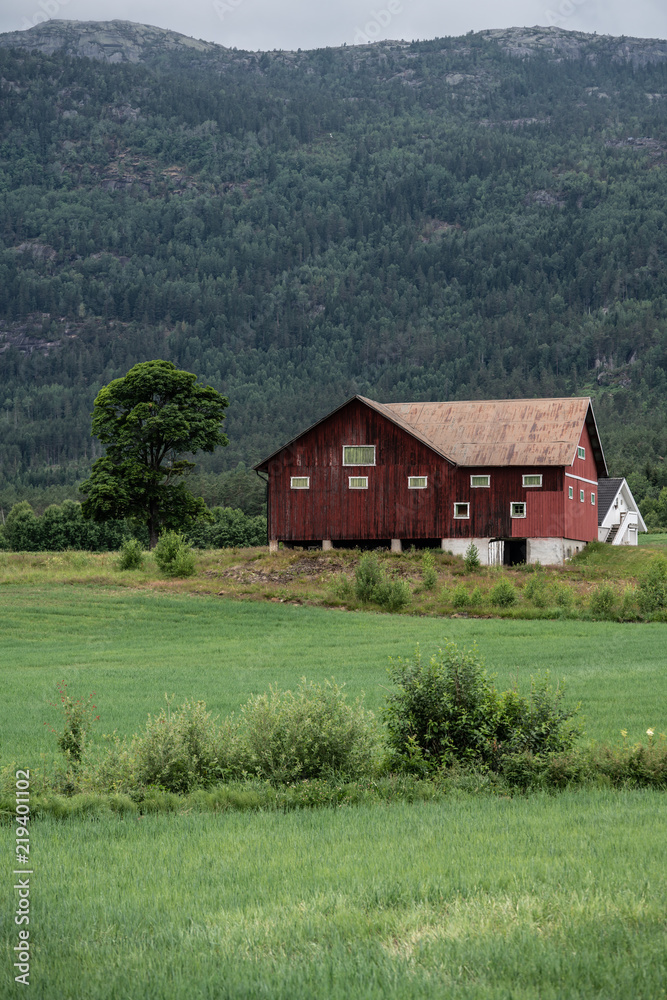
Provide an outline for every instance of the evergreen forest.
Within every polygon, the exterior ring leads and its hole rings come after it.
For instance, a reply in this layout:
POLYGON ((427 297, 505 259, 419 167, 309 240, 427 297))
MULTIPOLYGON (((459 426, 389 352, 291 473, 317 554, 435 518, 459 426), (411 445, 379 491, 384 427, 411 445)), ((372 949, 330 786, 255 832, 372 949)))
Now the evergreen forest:
POLYGON ((99 389, 140 361, 167 358, 228 396, 227 447, 198 461, 193 484, 210 505, 235 506, 251 516, 261 514, 264 486, 249 467, 355 392, 383 401, 592 395, 611 475, 627 475, 637 498, 656 509, 667 478, 667 58, 652 44, 553 31, 551 44, 535 44, 520 52, 492 32, 417 42, 388 42, 304 52, 239 52, 218 46, 146 49, 140 59, 113 62, 0 41, 0 506, 4 515, 15 502, 29 500, 35 510, 73 498, 101 447, 89 432, 92 403, 99 389))

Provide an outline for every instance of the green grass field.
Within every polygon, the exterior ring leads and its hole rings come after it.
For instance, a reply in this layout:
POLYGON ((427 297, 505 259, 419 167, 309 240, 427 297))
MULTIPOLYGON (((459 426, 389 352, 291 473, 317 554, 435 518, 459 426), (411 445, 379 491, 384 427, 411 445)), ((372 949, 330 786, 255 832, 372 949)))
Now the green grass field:
MULTIPOLYGON (((45 1000, 180 1000, 193 997, 238 1000, 335 1000, 341 998, 512 1000, 582 998, 655 1000, 665 994, 667 810, 664 792, 582 790, 509 797, 455 793, 431 804, 402 802, 293 812, 160 814, 38 820, 32 825, 31 996, 45 1000)), ((58 722, 49 704, 62 677, 76 696, 96 692, 101 731, 133 732, 163 705, 164 693, 204 699, 213 711, 224 715, 273 683, 292 688, 302 675, 315 679, 333 676, 377 710, 384 699, 388 655, 409 655, 417 641, 428 651, 449 638, 466 645, 476 641, 501 686, 528 687, 530 675, 549 668, 554 679, 565 678, 570 700, 582 700, 588 737, 616 740, 622 727, 637 739, 647 728, 666 729, 663 625, 565 621, 526 621, 416 618, 96 587, 6 585, 0 588, 0 667, 5 695, 0 704, 1 762, 38 768, 41 753, 52 754, 55 739, 43 722, 58 722)), ((7 890, 0 913, 3 946, 2 997, 22 995, 12 980, 12 949, 17 942, 11 898, 14 828, 0 826, 7 890)))
POLYGON ((502 688, 516 683, 525 692, 532 676, 550 669, 553 681, 565 679, 568 701, 581 703, 589 738, 615 740, 623 728, 634 738, 651 726, 658 732, 667 730, 667 705, 664 696, 664 627, 660 624, 625 624, 598 622, 420 618, 249 602, 145 591, 111 591, 87 587, 3 587, 1 591, 0 653, 5 697, 0 705, 1 754, 3 761, 32 759, 56 746, 46 723, 58 724, 57 713, 48 705, 55 700, 57 682, 64 678, 71 694, 86 697, 94 691, 102 732, 132 733, 144 725, 147 715, 163 708, 165 694, 204 700, 214 713, 224 715, 238 709, 251 694, 267 690, 271 684, 294 688, 302 676, 317 680, 332 676, 354 696, 365 691, 367 707, 379 710, 387 689, 388 656, 409 656, 418 642, 428 652, 450 639, 467 646, 475 641, 502 688))

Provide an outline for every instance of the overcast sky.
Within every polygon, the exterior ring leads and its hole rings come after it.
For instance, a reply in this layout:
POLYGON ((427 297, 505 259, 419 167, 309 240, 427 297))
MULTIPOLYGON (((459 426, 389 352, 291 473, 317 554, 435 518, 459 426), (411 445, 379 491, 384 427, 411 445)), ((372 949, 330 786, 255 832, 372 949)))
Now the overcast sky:
POLYGON ((130 20, 172 29, 191 36, 245 49, 304 48, 357 43, 380 38, 424 39, 490 28, 555 24, 566 29, 609 34, 667 38, 667 0, 0 0, 0 31, 24 29, 49 17, 77 20, 130 20))

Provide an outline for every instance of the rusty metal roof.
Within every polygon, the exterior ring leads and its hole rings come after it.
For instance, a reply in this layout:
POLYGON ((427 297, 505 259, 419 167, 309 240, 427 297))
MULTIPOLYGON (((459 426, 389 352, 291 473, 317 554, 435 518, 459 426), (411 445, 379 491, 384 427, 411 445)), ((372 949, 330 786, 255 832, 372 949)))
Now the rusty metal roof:
POLYGON ((373 404, 371 400, 364 400, 425 440, 439 452, 457 465, 468 466, 570 466, 574 460, 584 423, 588 424, 600 472, 606 476, 606 468, 592 411, 590 398, 574 398, 373 404))
POLYGON ((590 397, 572 398, 438 402, 394 403, 384 404, 358 395, 352 397, 253 467, 258 471, 264 468, 271 458, 357 398, 396 424, 454 465, 467 466, 570 466, 574 460, 584 423, 588 426, 599 477, 607 478, 607 469, 593 412, 590 397))

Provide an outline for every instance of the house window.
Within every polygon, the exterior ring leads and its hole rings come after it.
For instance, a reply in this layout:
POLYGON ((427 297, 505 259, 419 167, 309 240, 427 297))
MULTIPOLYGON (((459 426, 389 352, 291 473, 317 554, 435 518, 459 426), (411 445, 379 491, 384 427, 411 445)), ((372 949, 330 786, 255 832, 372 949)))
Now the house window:
POLYGON ((510 506, 510 512, 512 518, 526 518, 526 502, 512 502, 510 506))
POLYGON ((596 497, 595 493, 592 492, 591 495, 591 504, 594 505, 595 505, 596 501, 596 497))
POLYGON ((573 499, 574 491, 572 486, 569 486, 568 489, 568 495, 569 499, 573 499))
POLYGON ((454 503, 454 518, 456 519, 469 518, 470 514, 469 513, 470 504, 466 502, 454 503))
POLYGON ((427 476, 417 476, 415 477, 408 477, 408 489, 423 489, 427 488, 427 476))
POLYGON ((470 482, 472 488, 479 487, 486 488, 490 487, 490 475, 471 475, 470 482))
POLYGON ((582 502, 582 504, 585 500, 585 492, 582 488, 580 491, 580 502, 582 502))
POLYGON ((368 477, 349 477, 349 489, 368 489, 368 477))
POLYGON ((542 487, 542 474, 530 474, 528 475, 523 475, 522 480, 523 487, 542 487))
POLYGON ((343 466, 354 466, 375 465, 375 446, 361 445, 343 446, 343 466))
POLYGON ((585 448, 581 446, 578 446, 577 453, 579 459, 585 459, 585 448))
POLYGON ((310 477, 291 477, 290 482, 291 489, 301 489, 308 490, 310 487, 310 477))

